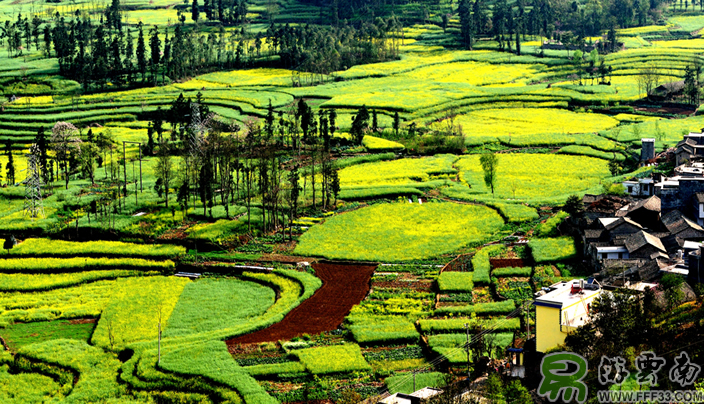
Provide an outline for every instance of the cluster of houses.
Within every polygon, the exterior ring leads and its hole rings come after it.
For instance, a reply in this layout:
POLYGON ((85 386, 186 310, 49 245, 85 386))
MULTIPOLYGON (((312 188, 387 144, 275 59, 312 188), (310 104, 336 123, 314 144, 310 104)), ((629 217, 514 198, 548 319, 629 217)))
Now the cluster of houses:
POLYGON ((585 263, 594 269, 594 276, 588 279, 557 283, 538 293, 534 302, 536 309, 536 351, 543 352, 563 342, 566 335, 588 319, 592 300, 606 289, 625 288, 640 290, 655 288, 660 277, 668 273, 685 277, 690 284, 704 282, 704 133, 690 133, 673 148, 660 155, 655 155, 654 139, 642 139, 641 161, 644 166, 664 159, 675 164, 674 174, 668 177, 657 173, 623 182, 627 196, 585 195, 582 200, 584 208, 583 214, 572 222, 569 230, 581 243, 585 263))

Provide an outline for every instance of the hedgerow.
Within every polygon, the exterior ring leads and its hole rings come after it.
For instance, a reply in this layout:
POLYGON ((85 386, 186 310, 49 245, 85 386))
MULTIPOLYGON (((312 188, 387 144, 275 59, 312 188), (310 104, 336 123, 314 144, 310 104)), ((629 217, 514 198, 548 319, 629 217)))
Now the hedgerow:
POLYGON ((447 293, 454 293, 471 292, 473 289, 473 272, 446 272, 448 271, 441 273, 437 280, 439 291, 447 293))
POLYGON ((570 237, 560 237, 558 238, 532 239, 528 244, 531 250, 532 257, 536 263, 554 262, 568 260, 576 257, 577 253, 574 243, 574 240, 570 237))
POLYGON ((531 275, 532 269, 531 267, 506 267, 504 268, 497 268, 492 271, 492 276, 501 277, 519 276, 523 276, 527 277, 531 275))
POLYGON ((497 244, 495 245, 491 245, 483 248, 476 253, 472 259, 472 266, 474 270, 473 282, 476 284, 490 284, 490 263, 489 259, 490 255, 497 253, 505 248, 503 245, 497 244))

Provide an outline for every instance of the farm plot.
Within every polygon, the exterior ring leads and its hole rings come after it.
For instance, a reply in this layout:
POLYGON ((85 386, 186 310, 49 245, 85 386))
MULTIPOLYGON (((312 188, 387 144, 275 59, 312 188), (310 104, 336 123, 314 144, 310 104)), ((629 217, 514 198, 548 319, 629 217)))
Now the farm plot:
POLYGON ((391 203, 376 205, 330 218, 323 224, 312 228, 303 235, 295 251, 298 255, 311 256, 323 256, 327 258, 365 260, 399 261, 428 258, 451 252, 470 243, 482 241, 495 232, 503 225, 503 220, 494 210, 481 206, 460 205, 449 203, 433 203, 423 204, 391 203), (365 222, 365 226, 358 225, 365 222))
POLYGON ((239 344, 286 340, 305 334, 315 334, 336 329, 341 323, 351 308, 362 300, 368 291, 369 280, 375 268, 374 266, 335 265, 331 264, 316 264, 313 264, 316 274, 323 282, 322 287, 314 294, 285 316, 282 321, 262 330, 231 339, 227 341, 228 346, 232 347, 239 344))
POLYGON ((521 153, 517 154, 501 154, 498 159, 497 182, 494 196, 491 195, 491 190, 487 188, 484 182, 482 170, 478 155, 463 157, 454 165, 460 169, 461 177, 465 187, 459 185, 443 190, 448 196, 465 199, 497 199, 512 200, 533 203, 553 203, 564 201, 569 195, 593 191, 598 193, 601 181, 610 176, 607 161, 590 157, 547 154, 534 154, 521 153))
POLYGON ((504 109, 487 109, 468 113, 457 117, 456 124, 460 125, 469 143, 474 143, 473 138, 485 138, 488 133, 509 145, 543 145, 573 143, 580 144, 580 136, 569 136, 574 134, 597 132, 609 129, 618 125, 618 121, 608 116, 594 113, 578 113, 566 110, 545 108, 508 108, 504 109))
POLYGON ((274 304, 275 294, 274 289, 252 282, 248 282, 235 279, 203 279, 188 284, 179 298, 170 318, 164 333, 165 337, 184 335, 227 328, 229 324, 237 323, 262 314, 274 304))

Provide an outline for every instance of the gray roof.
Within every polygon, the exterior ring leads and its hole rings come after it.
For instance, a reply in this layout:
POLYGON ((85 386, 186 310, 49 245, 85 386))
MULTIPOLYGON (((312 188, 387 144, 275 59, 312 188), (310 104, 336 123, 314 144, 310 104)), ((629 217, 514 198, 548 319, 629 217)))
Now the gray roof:
POLYGON ((663 252, 666 252, 666 250, 662 243, 660 239, 647 233, 643 231, 641 231, 631 235, 625 239, 625 245, 630 254, 649 244, 663 252))
POLYGON ((661 216, 661 222, 667 227, 681 220, 683 216, 682 212, 678 210, 673 210, 661 216))
POLYGON ((628 211, 631 212, 638 209, 644 208, 651 211, 661 212, 661 202, 660 198, 654 195, 646 199, 640 201, 628 207, 628 211))
POLYGON ((634 221, 627 217, 619 217, 618 219, 610 223, 606 226, 604 227, 608 230, 611 230, 622 225, 623 224, 629 224, 638 228, 641 229, 643 228, 640 224, 634 221))
POLYGON ((599 239, 604 234, 604 230, 602 229, 586 229, 585 232, 585 238, 588 239, 599 239))

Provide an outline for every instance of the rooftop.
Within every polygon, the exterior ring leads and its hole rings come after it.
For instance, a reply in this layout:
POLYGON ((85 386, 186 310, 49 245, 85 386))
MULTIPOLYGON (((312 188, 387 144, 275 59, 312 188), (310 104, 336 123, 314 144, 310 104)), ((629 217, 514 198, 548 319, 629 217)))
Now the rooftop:
POLYGON ((602 292, 600 288, 597 284, 588 284, 586 280, 584 282, 585 288, 576 293, 572 293, 572 288, 573 284, 579 287, 580 279, 574 279, 571 281, 559 282, 551 286, 550 287, 551 291, 535 299, 534 304, 537 305, 558 308, 565 308, 570 306, 583 300, 591 300, 602 292), (593 288, 595 289, 587 289, 587 287, 593 288))

